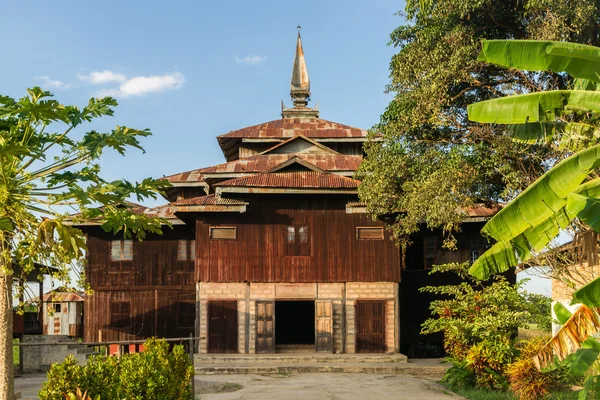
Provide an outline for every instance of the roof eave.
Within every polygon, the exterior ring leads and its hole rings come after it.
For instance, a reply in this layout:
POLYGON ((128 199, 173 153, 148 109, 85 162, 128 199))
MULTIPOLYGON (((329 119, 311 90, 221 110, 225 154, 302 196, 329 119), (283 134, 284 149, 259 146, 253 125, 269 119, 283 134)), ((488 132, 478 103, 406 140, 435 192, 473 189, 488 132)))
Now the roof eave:
POLYGON ((339 188, 286 188, 254 187, 232 186, 223 186, 216 189, 217 196, 221 193, 236 193, 259 194, 357 194, 357 189, 339 188))

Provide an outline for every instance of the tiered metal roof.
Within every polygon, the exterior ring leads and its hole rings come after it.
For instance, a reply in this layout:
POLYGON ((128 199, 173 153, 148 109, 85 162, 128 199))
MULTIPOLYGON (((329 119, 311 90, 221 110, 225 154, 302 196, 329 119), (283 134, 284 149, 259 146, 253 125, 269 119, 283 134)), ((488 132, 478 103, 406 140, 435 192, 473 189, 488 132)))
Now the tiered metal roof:
POLYGON ((310 171, 302 171, 298 172, 266 173, 228 180, 214 185, 216 187, 230 187, 234 186, 241 187, 287 188, 309 188, 332 189, 357 189, 361 181, 346 177, 328 173, 321 173, 310 171))

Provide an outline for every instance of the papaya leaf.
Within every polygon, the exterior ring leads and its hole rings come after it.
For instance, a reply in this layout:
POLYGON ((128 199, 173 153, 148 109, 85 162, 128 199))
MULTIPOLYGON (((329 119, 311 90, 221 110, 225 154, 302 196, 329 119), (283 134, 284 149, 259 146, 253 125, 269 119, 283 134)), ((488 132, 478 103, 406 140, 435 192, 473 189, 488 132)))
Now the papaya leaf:
POLYGON ((0 230, 3 231, 9 231, 13 230, 13 226, 9 218, 4 217, 0 217, 0 230))

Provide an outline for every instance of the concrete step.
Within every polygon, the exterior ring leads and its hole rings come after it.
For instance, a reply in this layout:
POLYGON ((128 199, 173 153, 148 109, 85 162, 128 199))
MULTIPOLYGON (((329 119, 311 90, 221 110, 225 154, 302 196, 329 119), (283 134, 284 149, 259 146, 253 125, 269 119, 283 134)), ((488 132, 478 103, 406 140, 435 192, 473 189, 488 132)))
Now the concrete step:
POLYGON ((222 364, 217 364, 202 366, 196 365, 195 370, 195 375, 232 374, 286 375, 293 373, 351 373, 374 374, 404 374, 421 377, 440 379, 444 374, 448 367, 447 365, 423 365, 408 363, 346 363, 331 364, 327 363, 318 364, 314 363, 278 364, 263 365, 251 364, 230 365, 222 364))
POLYGON ((208 366, 214 364, 234 365, 241 364, 295 364, 328 363, 332 364, 345 363, 406 363, 407 357, 402 354, 334 354, 312 353, 278 353, 274 354, 196 354, 194 357, 194 363, 198 366, 208 366))

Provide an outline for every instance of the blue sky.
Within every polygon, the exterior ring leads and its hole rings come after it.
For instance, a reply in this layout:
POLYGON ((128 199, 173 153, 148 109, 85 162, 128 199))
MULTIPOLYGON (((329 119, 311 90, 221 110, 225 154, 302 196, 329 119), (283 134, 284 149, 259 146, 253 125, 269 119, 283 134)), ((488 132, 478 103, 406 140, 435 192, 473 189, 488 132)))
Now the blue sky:
POLYGON ((125 159, 115 155, 106 155, 102 165, 106 177, 138 180, 148 176, 157 177, 224 162, 215 136, 235 129, 279 118, 281 99, 289 105, 289 88, 296 38, 296 25, 301 24, 303 41, 311 82, 313 103, 319 100, 322 118, 368 129, 375 124, 390 98, 384 91, 388 78, 388 66, 395 49, 387 46, 389 35, 402 21, 394 14, 404 6, 399 1, 311 1, 293 2, 271 1, 143 1, 104 1, 100 2, 62 1, 48 2, 34 0, 4 4, 0 24, 6 38, 3 51, 8 58, 1 63, 2 93, 17 97, 23 96, 25 88, 39 85, 53 92, 62 103, 83 105, 92 96, 109 93, 118 98, 120 104, 114 117, 94 124, 95 129, 109 129, 117 124, 151 129, 154 135, 143 142, 147 154, 131 150, 125 159))
MULTIPOLYGON (((3 44, 4 61, 0 64, 1 94, 22 97, 27 87, 39 85, 53 92, 58 100, 66 104, 84 105, 90 97, 105 94, 115 95, 120 104, 114 116, 95 123, 89 129, 106 130, 118 125, 152 129, 153 136, 142 141, 147 153, 131 150, 125 158, 107 153, 102 162, 105 178, 139 180, 148 176, 157 177, 224 162, 215 136, 235 129, 279 118, 281 99, 290 105, 289 88, 296 38, 296 25, 301 24, 304 49, 310 76, 313 102, 319 101, 322 118, 362 128, 371 128, 377 121, 391 97, 383 92, 388 81, 390 58, 396 51, 387 45, 390 33, 403 22, 395 13, 403 8, 403 2, 384 0, 305 1, 297 2, 273 1, 106 1, 98 2, 29 0, 4 3, 0 17, 0 29, 7 40, 3 44)), ((535 277, 527 289, 549 294, 548 283, 535 277)), ((160 200, 147 205, 164 203, 160 200)))

